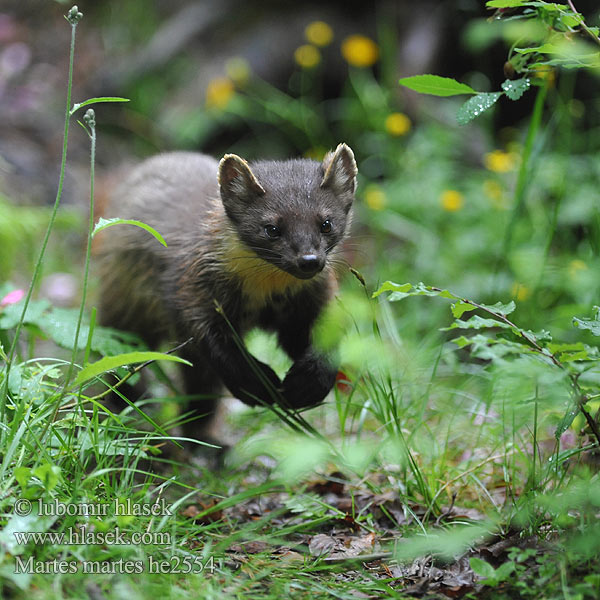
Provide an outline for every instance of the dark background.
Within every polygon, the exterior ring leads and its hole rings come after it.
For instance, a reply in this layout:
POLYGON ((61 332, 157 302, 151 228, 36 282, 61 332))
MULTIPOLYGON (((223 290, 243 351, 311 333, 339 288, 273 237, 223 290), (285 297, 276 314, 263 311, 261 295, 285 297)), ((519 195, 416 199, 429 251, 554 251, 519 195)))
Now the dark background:
MULTIPOLYGON (((308 23, 320 19, 330 24, 336 36, 328 52, 322 87, 323 100, 339 97, 347 77, 347 68, 339 52, 339 42, 349 34, 360 33, 375 39, 392 38, 396 54, 392 69, 375 66, 375 76, 394 82, 400 76, 429 72, 469 81, 476 72, 474 84, 496 90, 505 78, 502 68, 507 52, 504 42, 496 41, 478 53, 465 42, 465 30, 477 20, 491 17, 480 0, 402 2, 254 2, 231 0, 197 2, 122 0, 78 3, 84 17, 77 30, 73 102, 95 96, 117 95, 132 99, 127 106, 100 105, 96 107, 99 134, 98 155, 99 171, 155 152, 184 147, 217 155, 238 146, 250 157, 300 155, 308 148, 257 123, 251 128, 241 120, 219 121, 193 129, 194 115, 203 111, 207 82, 223 74, 228 58, 245 57, 255 75, 283 90, 298 69, 293 60, 293 51, 304 42, 303 31, 308 23)), ((70 27, 63 17, 71 4, 46 1, 4 1, 0 13, 0 189, 18 202, 51 203, 54 198, 61 142, 70 27)), ((71 133, 69 177, 65 191, 65 202, 76 202, 81 192, 77 184, 87 164, 88 143, 85 134, 76 126, 71 133)), ((494 112, 494 128, 517 123, 531 111, 532 95, 517 103, 503 103, 494 112)), ((418 122, 422 98, 397 87, 397 105, 418 122)), ((596 104, 597 81, 579 77, 577 97, 596 104)), ((595 25, 596 3, 578 1, 577 8, 595 25)), ((591 127, 598 124, 598 106, 587 114, 591 127)), ((360 143, 354 150, 361 155, 360 143)))

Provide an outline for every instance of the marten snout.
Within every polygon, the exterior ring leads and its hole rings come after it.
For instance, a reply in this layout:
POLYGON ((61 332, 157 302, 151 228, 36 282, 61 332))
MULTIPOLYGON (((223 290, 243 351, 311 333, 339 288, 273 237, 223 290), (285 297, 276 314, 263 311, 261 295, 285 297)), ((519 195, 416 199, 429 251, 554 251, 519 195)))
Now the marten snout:
POLYGON ((302 254, 297 260, 297 265, 302 275, 306 276, 306 278, 312 277, 321 271, 325 264, 325 258, 316 254, 302 254))

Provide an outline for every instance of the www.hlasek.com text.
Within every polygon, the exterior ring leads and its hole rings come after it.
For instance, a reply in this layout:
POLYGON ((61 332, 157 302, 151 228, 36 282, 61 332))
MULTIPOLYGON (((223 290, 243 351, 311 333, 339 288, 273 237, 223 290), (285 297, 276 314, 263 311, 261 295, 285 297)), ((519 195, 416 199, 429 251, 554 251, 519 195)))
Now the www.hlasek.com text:
POLYGON ((17 544, 24 545, 31 543, 38 545, 61 545, 65 544, 72 545, 157 545, 164 546, 171 545, 171 532, 154 532, 150 531, 134 532, 124 532, 118 527, 110 531, 99 531, 90 529, 84 525, 74 527, 69 527, 63 532, 13 532, 17 544))

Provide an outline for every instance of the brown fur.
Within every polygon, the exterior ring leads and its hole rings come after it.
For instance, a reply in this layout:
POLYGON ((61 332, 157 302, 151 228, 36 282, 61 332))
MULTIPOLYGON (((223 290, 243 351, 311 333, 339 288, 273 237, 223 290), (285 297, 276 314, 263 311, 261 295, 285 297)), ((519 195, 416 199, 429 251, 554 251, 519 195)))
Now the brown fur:
POLYGON ((100 233, 101 295, 101 323, 137 333, 153 348, 165 340, 173 344, 191 337, 195 340, 182 354, 194 362, 194 369, 184 370, 187 393, 211 393, 225 383, 235 395, 251 404, 274 401, 273 392, 250 370, 247 356, 235 346, 232 326, 240 337, 251 327, 258 326, 277 331, 282 346, 296 362, 282 383, 268 366, 253 359, 256 366, 292 407, 318 403, 333 384, 334 370, 310 347, 310 329, 319 312, 337 288, 331 253, 346 233, 355 184, 356 167, 351 150, 342 144, 320 164, 312 161, 265 162, 250 165, 235 155, 226 155, 220 164, 210 157, 193 153, 170 153, 146 160, 115 190, 104 216, 141 220, 163 234, 168 247, 161 246, 149 233, 135 226, 116 225, 100 233), (271 237, 264 232, 275 223, 281 234, 271 237))

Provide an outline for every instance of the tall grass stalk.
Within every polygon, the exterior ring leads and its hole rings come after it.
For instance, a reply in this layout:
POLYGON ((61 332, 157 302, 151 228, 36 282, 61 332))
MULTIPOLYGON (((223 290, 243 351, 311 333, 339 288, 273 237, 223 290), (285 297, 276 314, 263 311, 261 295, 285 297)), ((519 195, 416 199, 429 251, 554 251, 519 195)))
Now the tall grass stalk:
MULTIPOLYGON (((71 25, 71 35, 67 84, 67 92, 61 162, 58 186, 54 204, 31 281, 23 304, 23 308, 6 361, 2 390, 0 394, 0 422, 6 422, 6 403, 8 399, 8 384, 11 365, 14 358, 20 335, 30 301, 36 284, 40 276, 44 257, 51 232, 53 228, 62 195, 65 175, 70 117, 74 57, 76 30, 78 24, 83 15, 78 11, 77 6, 73 6, 69 11, 66 18, 71 25)), ((5 430, 2 430, 0 442, 4 439, 5 430)))
POLYGON ((87 126, 90 139, 91 150, 90 161, 90 183, 89 216, 84 273, 80 306, 73 345, 71 361, 68 369, 63 388, 57 407, 64 396, 72 376, 78 349, 78 343, 86 300, 89 274, 89 267, 91 259, 91 252, 94 223, 94 193, 95 171, 96 138, 95 121, 95 114, 93 109, 88 109, 84 117, 84 121, 87 126))
POLYGON ((527 134, 514 194, 514 208, 508 225, 506 231, 503 244, 502 257, 505 259, 510 248, 514 229, 523 211, 525 200, 525 196, 531 173, 531 161, 534 145, 540 129, 549 82, 547 77, 543 84, 538 90, 527 134))
MULTIPOLYGON (((85 262, 80 305, 71 358, 63 386, 54 406, 51 418, 47 420, 41 437, 43 441, 50 426, 55 420, 69 384, 72 378, 79 345, 79 338, 86 300, 89 274, 89 267, 91 259, 91 251, 94 223, 94 194, 96 139, 95 114, 93 109, 88 109, 83 118, 90 138, 91 151, 90 158, 90 185, 89 216, 85 262)), ((89 351, 93 329, 91 324, 86 349, 86 355, 89 355, 89 351)), ((81 399, 81 385, 76 398, 81 399)), ((97 409, 94 405, 94 414, 97 418, 97 409)))

